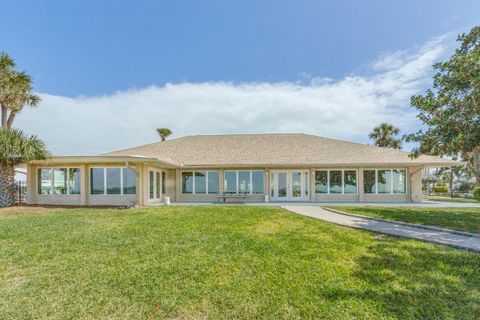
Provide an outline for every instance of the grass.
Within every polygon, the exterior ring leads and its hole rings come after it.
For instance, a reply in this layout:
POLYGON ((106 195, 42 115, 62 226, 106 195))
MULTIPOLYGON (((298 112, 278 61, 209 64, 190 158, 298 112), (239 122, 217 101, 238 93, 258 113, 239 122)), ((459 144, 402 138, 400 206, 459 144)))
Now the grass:
POLYGON ((480 255, 417 241, 389 237, 341 227, 274 208, 233 206, 229 207, 166 207, 123 210, 101 209, 53 209, 27 208, 12 210, 0 210, 0 319, 290 319, 311 318, 334 319, 370 318, 385 319, 478 319, 480 315, 480 255))
POLYGON ((434 201, 448 202, 467 203, 475 203, 480 204, 480 201, 479 201, 475 199, 470 199, 458 197, 454 198, 446 196, 439 196, 429 195, 431 196, 426 196, 425 200, 434 201))
POLYGON ((418 224, 436 226, 456 230, 480 234, 480 207, 476 208, 438 208, 416 207, 378 207, 374 206, 356 207, 350 207, 336 206, 331 208, 346 212, 366 216, 418 224))

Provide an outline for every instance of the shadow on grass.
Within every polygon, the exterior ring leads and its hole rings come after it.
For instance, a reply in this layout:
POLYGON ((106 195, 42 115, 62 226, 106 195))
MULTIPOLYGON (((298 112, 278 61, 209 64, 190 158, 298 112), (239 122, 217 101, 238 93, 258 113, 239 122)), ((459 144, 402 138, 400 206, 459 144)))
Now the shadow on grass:
POLYGON ((366 282, 364 291, 354 290, 336 294, 350 295, 373 301, 381 311, 394 317, 432 319, 480 319, 480 255, 473 253, 466 254, 463 252, 434 245, 407 240, 398 240, 383 236, 379 236, 368 248, 368 253, 357 259, 354 274, 359 280, 366 282))

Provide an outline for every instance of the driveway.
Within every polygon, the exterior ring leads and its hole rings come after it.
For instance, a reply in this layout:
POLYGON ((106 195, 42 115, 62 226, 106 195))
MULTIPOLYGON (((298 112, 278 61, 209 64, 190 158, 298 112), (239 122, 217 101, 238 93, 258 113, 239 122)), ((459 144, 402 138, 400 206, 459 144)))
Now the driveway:
POLYGON ((367 218, 351 216, 332 212, 324 209, 318 206, 294 205, 284 205, 283 208, 295 213, 344 226, 376 232, 389 235, 431 242, 461 249, 480 252, 480 237, 475 237, 457 234, 452 232, 432 230, 414 226, 401 224, 393 222, 387 222, 367 218))

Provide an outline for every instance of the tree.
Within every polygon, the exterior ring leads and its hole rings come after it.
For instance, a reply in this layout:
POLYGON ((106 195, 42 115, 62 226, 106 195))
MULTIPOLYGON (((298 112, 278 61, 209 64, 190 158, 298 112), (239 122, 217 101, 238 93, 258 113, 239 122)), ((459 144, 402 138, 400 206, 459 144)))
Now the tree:
POLYGON ((172 133, 172 131, 170 129, 166 128, 156 128, 157 132, 161 138, 161 141, 165 141, 167 137, 171 135, 172 133))
POLYGON ((433 88, 426 91, 425 95, 416 95, 411 98, 411 105, 419 111, 418 117, 427 127, 426 131, 421 130, 416 133, 407 135, 406 141, 419 143, 418 147, 414 148, 411 153, 412 157, 417 157, 421 154, 460 156, 462 160, 466 162, 469 170, 476 179, 476 184, 480 186, 480 26, 476 26, 469 33, 460 35, 457 40, 461 45, 447 61, 436 63, 433 67, 436 72, 433 79, 433 88))
POLYGON ((6 53, 0 53, 0 97, 1 119, 1 128, 12 128, 13 122, 18 113, 27 105, 32 107, 37 106, 40 101, 40 97, 32 93, 32 78, 24 72, 20 72, 14 69, 16 65, 13 59, 6 53))
POLYGON ((400 134, 400 129, 393 126, 393 125, 386 123, 381 123, 379 126, 375 127, 371 133, 369 134, 369 138, 373 140, 375 145, 381 147, 385 147, 397 149, 401 149, 401 140, 395 137, 400 134))
POLYGON ((29 161, 38 160, 44 160, 48 158, 49 154, 43 142, 35 136, 26 136, 22 131, 17 129, 1 128, 0 131, 0 207, 4 207, 12 205, 15 201, 14 184, 15 166, 29 161))

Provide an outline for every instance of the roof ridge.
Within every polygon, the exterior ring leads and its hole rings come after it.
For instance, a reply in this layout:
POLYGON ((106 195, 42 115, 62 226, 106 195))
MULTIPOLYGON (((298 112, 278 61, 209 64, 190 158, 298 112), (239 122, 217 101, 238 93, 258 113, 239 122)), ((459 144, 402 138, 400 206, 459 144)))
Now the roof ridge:
POLYGON ((304 133, 289 133, 281 132, 279 133, 235 133, 215 134, 201 134, 182 136, 185 137, 196 137, 215 136, 260 136, 265 135, 263 136, 270 135, 307 135, 304 133))

